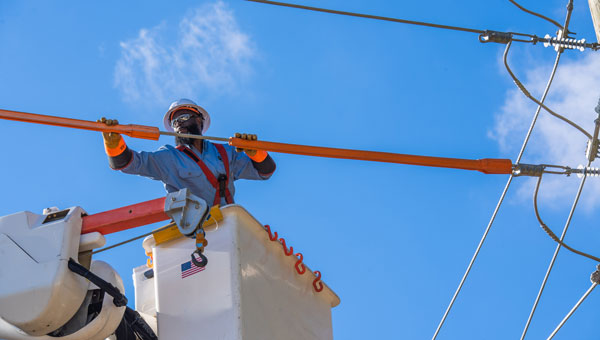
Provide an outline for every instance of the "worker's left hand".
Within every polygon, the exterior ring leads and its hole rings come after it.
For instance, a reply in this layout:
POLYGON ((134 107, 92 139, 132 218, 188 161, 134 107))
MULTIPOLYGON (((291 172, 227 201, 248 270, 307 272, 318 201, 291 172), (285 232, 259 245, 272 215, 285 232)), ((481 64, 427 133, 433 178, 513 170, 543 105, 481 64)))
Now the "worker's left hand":
MULTIPOLYGON (((257 134, 235 133, 234 137, 242 139, 253 141, 257 140, 257 134)), ((257 150, 253 149, 251 149, 235 148, 237 152, 244 152, 250 157, 256 156, 257 150)))

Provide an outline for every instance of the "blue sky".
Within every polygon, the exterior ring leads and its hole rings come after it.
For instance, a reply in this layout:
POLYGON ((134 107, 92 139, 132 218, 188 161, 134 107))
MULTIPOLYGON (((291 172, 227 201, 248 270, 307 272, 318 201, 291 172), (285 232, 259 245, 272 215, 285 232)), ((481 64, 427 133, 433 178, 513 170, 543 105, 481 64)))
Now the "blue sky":
MULTIPOLYGON (((162 115, 172 100, 187 96, 206 108, 213 116, 209 135, 229 137, 236 132, 250 132, 271 141, 437 156, 472 158, 515 158, 535 109, 516 89, 501 62, 504 45, 478 43, 477 35, 289 9, 241 1, 130 1, 78 2, 1 1, 0 6, 0 108, 92 120, 105 116, 127 123, 161 126, 162 115)), ((508 177, 456 170, 273 154, 279 169, 268 182, 237 182, 236 201, 287 239, 340 297, 342 303, 332 311, 335 339, 422 339, 431 338, 465 270, 508 177)), ((90 214, 164 196, 161 183, 109 170, 99 133, 0 121, 4 195, 0 216, 24 210, 39 212, 47 206, 81 206, 90 214)), ((531 179, 516 178, 474 267, 438 339, 518 339, 556 244, 539 228, 533 211, 531 179)), ((452 25, 543 35, 557 31, 553 25, 520 11, 507 1, 415 2, 398 1, 304 0, 301 4, 452 25)), ((596 114, 593 110, 600 94, 600 60, 595 52, 566 51, 548 99, 549 105, 591 131, 596 114)), ((595 263, 562 250, 526 338, 547 337, 588 287, 595 263)), ((585 162, 585 137, 543 112, 522 162, 576 166, 585 162)), ((556 53, 548 47, 514 43, 508 61, 534 95, 540 96, 556 53)), ((565 241, 576 248, 594 253, 598 243, 598 178, 589 179, 565 241)), ((547 175, 540 191, 540 210, 547 224, 559 234, 563 228, 579 179, 547 175)), ((600 302, 599 292, 593 292, 555 339, 595 339, 595 308, 600 302)), ((113 265, 126 282, 126 294, 133 300, 131 268, 146 262, 140 241, 97 256, 113 265)), ((571 26, 577 38, 596 41, 586 0, 576 0, 571 26)), ((521 4, 563 23, 566 1, 548 0, 543 3, 522 0, 521 4)), ((126 138, 128 145, 135 150, 153 150, 173 140, 167 137, 155 142, 126 138)), ((108 245, 154 229, 156 225, 108 236, 108 245)))

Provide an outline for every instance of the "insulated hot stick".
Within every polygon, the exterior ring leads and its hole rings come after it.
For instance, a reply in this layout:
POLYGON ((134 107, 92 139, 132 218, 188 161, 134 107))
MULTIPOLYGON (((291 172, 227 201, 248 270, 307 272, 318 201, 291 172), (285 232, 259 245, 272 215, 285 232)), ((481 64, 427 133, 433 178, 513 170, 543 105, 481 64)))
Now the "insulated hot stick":
POLYGON ((160 133, 159 129, 155 127, 129 124, 130 125, 122 125, 108 126, 103 123, 67 118, 29 113, 5 110, 0 109, 0 118, 9 120, 33 123, 56 126, 104 132, 115 132, 136 138, 155 140, 159 139, 160 133))
POLYGON ((158 140, 161 135, 176 136, 190 138, 214 140, 226 142, 230 145, 238 148, 262 150, 283 153, 333 158, 362 160, 403 164, 470 170, 476 170, 488 174, 511 174, 513 170, 513 165, 510 159, 493 159, 489 158, 476 160, 412 155, 382 152, 344 149, 301 145, 262 141, 251 141, 233 137, 228 138, 183 134, 161 131, 156 127, 130 124, 126 125, 122 124, 111 126, 96 122, 67 118, 5 110, 0 109, 0 118, 10 120, 57 126, 104 132, 114 132, 137 138, 153 140, 158 140))
POLYGON ((299 145, 262 141, 251 141, 233 137, 228 140, 228 144, 239 148, 254 149, 276 152, 302 155, 346 159, 350 159, 383 162, 438 167, 480 171, 487 174, 511 174, 513 167, 510 159, 492 159, 488 158, 475 160, 411 155, 403 154, 368 151, 299 145))

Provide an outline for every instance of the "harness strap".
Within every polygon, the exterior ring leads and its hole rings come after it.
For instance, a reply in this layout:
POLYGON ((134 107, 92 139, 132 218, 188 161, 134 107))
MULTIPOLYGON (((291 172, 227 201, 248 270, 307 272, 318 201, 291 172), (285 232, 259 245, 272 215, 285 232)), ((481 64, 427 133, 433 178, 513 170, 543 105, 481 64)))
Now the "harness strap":
MULTIPOLYGON (((234 203, 228 188, 228 175, 220 174, 218 178, 217 178, 201 159, 196 156, 196 154, 185 145, 180 145, 175 147, 192 159, 202 170, 206 178, 216 191, 213 205, 219 205, 221 197, 225 198, 227 204, 234 203)), ((214 144, 221 155, 225 166, 226 173, 229 173, 229 162, 223 145, 219 144, 214 144)))
POLYGON ((225 198, 228 204, 233 204, 233 199, 228 188, 228 177, 230 173, 229 170, 229 163, 228 156, 224 147, 222 144, 214 144, 221 156, 221 158, 224 164, 225 170, 227 175, 223 175, 219 176, 219 180, 221 185, 221 196, 225 198))

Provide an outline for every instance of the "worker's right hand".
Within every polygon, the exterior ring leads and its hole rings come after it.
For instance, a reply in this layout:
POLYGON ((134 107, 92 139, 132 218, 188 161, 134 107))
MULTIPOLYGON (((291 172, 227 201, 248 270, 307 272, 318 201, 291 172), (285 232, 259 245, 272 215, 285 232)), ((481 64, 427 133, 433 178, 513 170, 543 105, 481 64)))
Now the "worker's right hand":
MULTIPOLYGON (((244 140, 255 141, 257 140, 257 134, 235 133, 235 138, 239 138, 244 140)), ((244 152, 251 158, 257 154, 257 150, 252 149, 236 148, 237 153, 238 152, 244 152)))
MULTIPOLYGON (((102 133, 105 145, 110 149, 114 149, 118 146, 121 139, 122 138, 120 134, 115 132, 104 132, 102 133)), ((100 118, 102 119, 97 120, 97 122, 106 124, 107 126, 111 126, 118 125, 118 120, 114 119, 107 119, 104 117, 100 118)))

